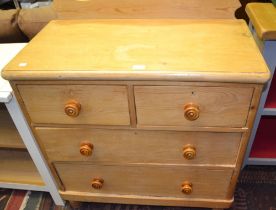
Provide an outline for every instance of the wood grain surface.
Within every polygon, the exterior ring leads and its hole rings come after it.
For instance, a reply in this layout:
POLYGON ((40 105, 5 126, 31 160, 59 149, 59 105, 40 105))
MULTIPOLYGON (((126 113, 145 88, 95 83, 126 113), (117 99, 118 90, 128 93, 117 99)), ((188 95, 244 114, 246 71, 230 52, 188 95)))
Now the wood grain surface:
POLYGON ((115 86, 101 85, 46 85, 20 85, 18 88, 23 100, 29 115, 30 115, 32 122, 37 123, 46 123, 69 124, 85 124, 108 125, 129 125, 130 121, 128 104, 127 93, 127 87, 122 85, 115 86), (71 117, 67 115, 64 110, 66 104, 73 100, 79 102, 81 105, 81 110, 78 117, 71 117))
POLYGON ((79 163, 66 162, 62 163, 55 163, 55 167, 64 185, 66 190, 70 191, 89 192, 107 194, 132 195, 157 196, 159 197, 166 196, 195 199, 195 198, 208 199, 226 199, 227 189, 229 185, 233 170, 232 168, 216 167, 195 167, 145 166, 126 166, 96 165, 79 163), (181 186, 184 180, 193 183, 193 192, 189 195, 183 194, 181 191, 181 186), (102 188, 98 190, 91 187, 91 181, 95 178, 100 178, 104 179, 104 183, 102 188))
POLYGON ((208 19, 221 18, 235 18, 235 10, 241 6, 239 0, 210 0, 206 1, 198 0, 141 0, 137 1, 129 0, 87 0, 83 1, 73 0, 54 0, 53 4, 58 17, 61 19, 72 19, 73 16, 76 19, 81 19, 124 18, 192 18, 199 19, 204 18, 208 19))
POLYGON ((3 78, 14 80, 69 80, 161 80, 200 81, 208 81, 258 83, 266 82, 270 75, 269 71, 259 51, 245 22, 241 20, 179 20, 60 20, 52 21, 6 66, 2 73, 3 78))
POLYGON ((253 88, 219 87, 209 87, 193 86, 189 87, 171 86, 135 86, 134 91, 137 114, 137 125, 172 126, 181 126, 202 127, 207 126, 230 127, 244 127, 245 125, 253 92, 253 88), (192 121, 189 120, 184 117, 184 109, 185 105, 190 103, 196 104, 199 108, 199 116, 196 120, 192 121))
MULTIPOLYGON (((129 20, 125 19, 109 20, 95 20, 53 21, 29 43, 4 70, 3 76, 10 80, 22 109, 57 180, 62 185, 60 188, 63 198, 71 200, 184 206, 222 208, 227 208, 233 200, 233 193, 252 126, 263 84, 269 79, 270 73, 245 23, 239 20, 187 20, 173 19, 129 20), (183 183, 190 183, 185 186, 191 194, 183 194, 183 183), (183 148, 192 154, 183 157, 183 148)), ((109 5, 111 9, 118 4, 118 0, 109 5)), ((93 2, 87 1, 82 3, 93 6, 93 2)), ((182 2, 173 0, 172 3, 182 2)), ((149 0, 149 4, 156 2, 149 0)), ((134 2, 138 5, 142 2, 134 2)))
POLYGON ((50 161, 80 161, 93 162, 99 164, 108 162, 113 164, 140 163, 180 164, 187 165, 199 164, 222 165, 235 165, 237 153, 240 143, 241 133, 184 132, 164 131, 150 131, 102 129, 94 129, 74 128, 36 128, 36 132, 39 137, 38 139, 43 146, 50 161), (192 144, 196 149, 196 157, 191 160, 186 160, 183 156, 183 147, 188 144, 192 144), (92 155, 87 157, 80 154, 80 147, 83 141, 93 144, 93 151, 92 155))
POLYGON ((211 208, 213 207, 218 208, 218 207, 225 208, 230 208, 233 202, 233 198, 229 199, 203 199, 199 198, 195 199, 184 198, 168 197, 170 196, 164 197, 150 196, 128 195, 111 194, 93 193, 84 192, 70 191, 59 191, 63 199, 73 201, 95 202, 108 203, 134 204, 147 205, 167 206, 194 207, 205 207, 207 206, 211 208))

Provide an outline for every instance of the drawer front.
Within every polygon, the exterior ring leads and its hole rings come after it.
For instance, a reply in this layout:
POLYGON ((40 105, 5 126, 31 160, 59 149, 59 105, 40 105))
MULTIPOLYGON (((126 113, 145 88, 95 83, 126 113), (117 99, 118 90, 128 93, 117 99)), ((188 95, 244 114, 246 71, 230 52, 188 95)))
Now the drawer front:
POLYGON ((125 86, 86 85, 18 85, 18 88, 31 119, 35 123, 46 123, 69 124, 84 124, 107 125, 130 125, 127 92, 127 87, 125 86))
POLYGON ((138 125, 147 126, 188 126, 209 127, 214 126, 237 127, 241 127, 245 126, 251 100, 253 92, 253 88, 232 87, 203 87, 181 86, 134 86, 137 117, 137 121, 138 125))
POLYGON ((80 164, 73 164, 68 162, 66 163, 56 163, 55 167, 60 178, 65 187, 66 191, 71 191, 88 192, 108 194, 134 195, 153 196, 162 196, 186 198, 206 198, 225 199, 230 182, 233 169, 229 168, 201 167, 161 166, 123 166, 80 164), (181 192, 188 189, 185 193, 181 192))
POLYGON ((40 143, 42 143, 48 157, 52 161, 85 161, 123 163, 160 163, 183 164, 235 164, 240 143, 241 133, 220 133, 198 132, 153 131, 141 131, 101 129, 56 128, 36 128, 40 143), (82 155, 80 152, 82 148, 82 155))

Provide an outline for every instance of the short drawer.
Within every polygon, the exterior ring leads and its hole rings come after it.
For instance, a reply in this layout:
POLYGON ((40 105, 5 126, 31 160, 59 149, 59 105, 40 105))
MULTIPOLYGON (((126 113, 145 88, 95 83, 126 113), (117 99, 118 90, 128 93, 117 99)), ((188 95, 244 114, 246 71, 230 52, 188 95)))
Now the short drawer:
POLYGON ((140 166, 105 165, 96 165, 79 163, 77 164, 68 163, 55 163, 54 165, 61 180, 65 187, 66 191, 72 191, 87 192, 107 194, 133 195, 152 196, 161 196, 187 198, 203 198, 226 199, 227 193, 233 170, 232 168, 208 167, 194 167, 172 166, 150 166, 148 165, 140 166))
POLYGON ((39 140, 45 150, 50 161, 84 161, 122 163, 159 163, 182 164, 235 164, 240 143, 241 133, 222 133, 200 132, 161 131, 124 130, 76 128, 36 128, 36 132, 39 140))
POLYGON ((127 92, 127 86, 103 85, 18 85, 19 91, 29 115, 31 119, 34 123, 46 123, 69 124, 84 124, 107 125, 130 125, 127 92))
POLYGON ((137 124, 143 126, 188 126, 209 127, 213 126, 224 127, 241 127, 245 126, 253 92, 253 88, 241 87, 223 87, 179 86, 135 86, 134 90, 137 115, 137 124))

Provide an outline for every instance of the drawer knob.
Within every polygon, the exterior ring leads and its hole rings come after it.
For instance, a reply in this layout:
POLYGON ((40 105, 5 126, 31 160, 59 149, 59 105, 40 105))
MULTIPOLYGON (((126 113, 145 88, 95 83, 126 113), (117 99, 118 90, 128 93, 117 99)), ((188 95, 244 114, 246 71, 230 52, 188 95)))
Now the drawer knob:
POLYGON ((192 192, 192 183, 188 182, 189 181, 184 181, 182 184, 182 189, 181 187, 182 193, 187 194, 191 194, 192 192))
POLYGON ((196 120, 199 116, 199 111, 200 113, 199 107, 198 105, 191 103, 187 104, 184 107, 184 115, 186 119, 192 121, 196 120))
POLYGON ((91 184, 94 189, 101 189, 103 186, 104 180, 101 178, 95 178, 93 179, 91 184))
POLYGON ((188 144, 184 146, 183 149, 183 155, 185 159, 190 160, 195 158, 196 154, 196 149, 193 145, 189 144, 188 144))
POLYGON ((67 115, 71 117, 77 117, 79 114, 81 110, 81 104, 79 102, 75 101, 70 101, 70 102, 66 104, 64 110, 66 114, 67 115))
POLYGON ((80 150, 80 154, 84 156, 90 156, 92 155, 93 147, 94 147, 93 144, 85 142, 83 142, 82 144, 81 142, 80 150))

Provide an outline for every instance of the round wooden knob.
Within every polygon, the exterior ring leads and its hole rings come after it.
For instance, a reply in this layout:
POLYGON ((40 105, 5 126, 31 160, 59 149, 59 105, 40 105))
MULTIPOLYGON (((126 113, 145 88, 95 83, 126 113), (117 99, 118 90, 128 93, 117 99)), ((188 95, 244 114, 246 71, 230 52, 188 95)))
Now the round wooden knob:
POLYGON ((195 158, 196 154, 196 150, 194 146, 189 144, 188 144, 184 146, 183 149, 183 155, 185 159, 190 160, 195 158))
POLYGON ((189 181, 184 181, 182 184, 182 188, 181 189, 182 193, 187 194, 191 194, 192 192, 192 183, 188 182, 189 181))
POLYGON ((67 115, 71 117, 77 117, 79 114, 81 110, 81 104, 79 102, 75 101, 70 101, 70 102, 66 104, 64 110, 66 114, 67 115))
POLYGON ((191 103, 187 104, 184 107, 184 115, 186 119, 192 121, 196 120, 199 116, 199 111, 200 113, 199 107, 198 105, 191 103))
POLYGON ((101 189, 103 186, 104 180, 101 178, 95 178, 93 179, 91 184, 94 189, 101 189))
POLYGON ((85 142, 83 142, 82 144, 81 142, 80 149, 80 154, 84 156, 91 156, 92 154, 93 148, 93 144, 85 142))

